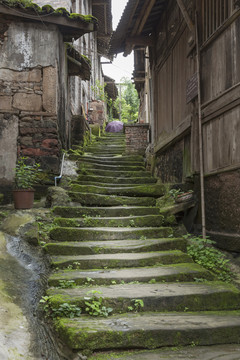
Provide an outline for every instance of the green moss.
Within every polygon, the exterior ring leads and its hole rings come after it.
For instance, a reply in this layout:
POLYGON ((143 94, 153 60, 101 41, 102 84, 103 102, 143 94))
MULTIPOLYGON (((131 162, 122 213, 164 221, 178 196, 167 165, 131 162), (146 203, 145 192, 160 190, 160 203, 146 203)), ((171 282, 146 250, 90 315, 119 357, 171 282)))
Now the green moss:
POLYGON ((70 19, 75 20, 80 20, 91 23, 97 23, 98 21, 99 20, 95 17, 91 15, 84 15, 76 13, 71 13, 69 16, 70 19))
POLYGON ((42 7, 42 11, 48 13, 49 14, 54 12, 55 11, 53 7, 51 5, 47 4, 43 6, 42 7))
POLYGON ((66 9, 62 7, 55 9, 50 5, 49 4, 42 6, 44 7, 39 7, 37 4, 32 2, 32 0, 0 0, 0 3, 5 4, 10 7, 21 8, 28 10, 33 10, 38 13, 41 14, 45 13, 49 14, 53 14, 57 16, 62 16, 66 17, 70 20, 79 20, 88 23, 98 24, 98 19, 91 15, 85 15, 73 13, 69 13, 66 9))

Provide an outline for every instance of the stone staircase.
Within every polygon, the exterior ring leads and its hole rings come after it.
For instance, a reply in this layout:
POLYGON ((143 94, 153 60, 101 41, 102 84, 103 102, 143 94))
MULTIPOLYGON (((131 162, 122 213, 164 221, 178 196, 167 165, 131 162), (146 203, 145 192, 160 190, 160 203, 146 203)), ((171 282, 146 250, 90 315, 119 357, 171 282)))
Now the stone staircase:
POLYGON ((240 343, 240 315, 238 311, 240 302, 240 293, 234 286, 215 281, 214 275, 192 261, 186 253, 186 240, 177 235, 179 229, 161 214, 156 206, 156 199, 164 194, 164 187, 156 182, 145 169, 142 157, 124 155, 125 144, 123 134, 108 134, 99 139, 94 145, 89 146, 88 151, 85 155, 78 158, 79 170, 78 182, 72 184, 69 193, 75 205, 70 207, 56 207, 54 211, 56 228, 51 230, 50 235, 52 241, 45 246, 51 257, 54 270, 49 279, 49 288, 47 293, 51 298, 51 306, 57 308, 65 303, 81 308, 82 312, 81 316, 72 318, 62 317, 55 321, 56 328, 61 338, 72 350, 82 352, 86 351, 100 352, 105 350, 150 349, 168 346, 189 345, 207 345, 227 343, 240 343), (91 316, 87 303, 97 306, 96 314, 109 316, 91 316), (199 284, 196 279, 204 279, 207 281, 199 284))

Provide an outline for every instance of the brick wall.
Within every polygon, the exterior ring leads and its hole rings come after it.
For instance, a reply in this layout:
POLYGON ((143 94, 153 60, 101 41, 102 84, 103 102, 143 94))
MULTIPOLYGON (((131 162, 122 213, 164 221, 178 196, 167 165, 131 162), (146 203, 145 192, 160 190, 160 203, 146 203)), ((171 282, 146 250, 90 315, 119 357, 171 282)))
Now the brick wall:
POLYGON ((129 153, 144 154, 149 142, 149 125, 147 124, 135 124, 133 125, 126 125, 124 126, 124 130, 126 138, 126 152, 129 153))

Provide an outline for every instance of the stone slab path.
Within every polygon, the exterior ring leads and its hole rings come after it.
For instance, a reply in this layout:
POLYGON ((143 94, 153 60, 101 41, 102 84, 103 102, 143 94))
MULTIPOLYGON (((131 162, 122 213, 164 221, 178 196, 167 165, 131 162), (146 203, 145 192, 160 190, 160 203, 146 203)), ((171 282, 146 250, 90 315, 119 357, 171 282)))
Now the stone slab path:
MULTIPOLYGON (((156 206, 156 199, 162 196, 165 190, 163 185, 156 184, 156 180, 145 170, 142 156, 125 155, 125 140, 123 134, 109 134, 99 139, 89 147, 86 154, 82 156, 73 155, 78 162, 78 180, 70 185, 69 194, 73 201, 72 206, 66 207, 57 206, 54 210, 56 227, 50 231, 51 242, 46 245, 46 249, 51 256, 53 271, 49 279, 49 288, 47 292, 52 310, 58 310, 64 307, 81 308, 81 316, 76 316, 66 312, 55 321, 56 329, 61 339, 73 351, 88 354, 95 351, 93 359, 163 359, 166 354, 151 349, 170 347, 240 343, 240 293, 234 286, 217 281, 212 273, 194 263, 186 253, 186 240, 180 236, 181 232, 173 219, 163 215, 156 206), (107 350, 120 351, 128 349, 145 351, 135 354, 117 355, 100 353, 107 350), (196 283, 199 278, 205 283, 196 283)), ((174 354, 169 354, 169 359, 174 359, 174 354)))

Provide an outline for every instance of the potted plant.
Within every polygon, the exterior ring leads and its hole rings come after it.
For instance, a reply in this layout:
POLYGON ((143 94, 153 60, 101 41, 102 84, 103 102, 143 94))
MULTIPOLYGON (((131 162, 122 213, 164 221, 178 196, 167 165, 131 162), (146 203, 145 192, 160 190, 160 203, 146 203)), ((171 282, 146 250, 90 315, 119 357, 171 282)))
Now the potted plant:
POLYGON ((34 192, 33 185, 37 182, 38 174, 41 170, 40 168, 40 164, 36 163, 32 165, 27 163, 28 157, 20 157, 16 165, 15 172, 15 190, 13 191, 13 195, 14 205, 15 209, 28 209, 32 208, 34 200, 34 192))

